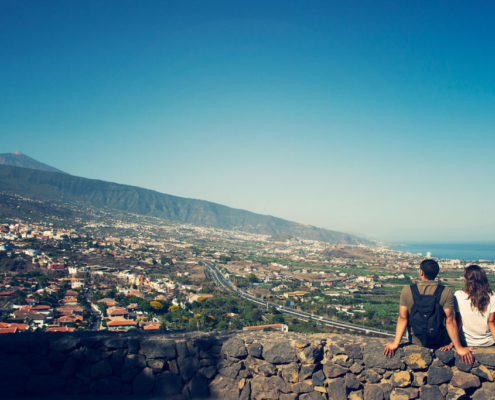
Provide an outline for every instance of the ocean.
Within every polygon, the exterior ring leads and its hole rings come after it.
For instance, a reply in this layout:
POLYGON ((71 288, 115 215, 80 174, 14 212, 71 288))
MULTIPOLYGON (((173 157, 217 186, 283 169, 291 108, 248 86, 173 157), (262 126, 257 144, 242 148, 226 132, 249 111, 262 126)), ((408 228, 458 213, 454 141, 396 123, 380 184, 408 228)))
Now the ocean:
POLYGON ((406 246, 394 247, 390 247, 391 249, 416 254, 420 253, 425 257, 427 252, 430 252, 432 257, 443 259, 456 259, 470 261, 484 260, 495 261, 495 242, 472 242, 468 243, 404 243, 406 246))

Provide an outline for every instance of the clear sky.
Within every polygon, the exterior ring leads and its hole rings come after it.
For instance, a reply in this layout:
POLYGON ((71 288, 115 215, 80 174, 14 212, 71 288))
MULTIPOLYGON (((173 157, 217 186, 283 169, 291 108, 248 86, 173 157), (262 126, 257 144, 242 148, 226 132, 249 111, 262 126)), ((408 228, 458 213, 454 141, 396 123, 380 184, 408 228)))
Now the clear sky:
POLYGON ((234 207, 376 239, 440 241, 495 240, 495 3, 484 1, 241 1, 41 1, 1 0, 0 5, 0 153, 18 151, 74 175, 139 186, 174 195, 208 200, 234 207))

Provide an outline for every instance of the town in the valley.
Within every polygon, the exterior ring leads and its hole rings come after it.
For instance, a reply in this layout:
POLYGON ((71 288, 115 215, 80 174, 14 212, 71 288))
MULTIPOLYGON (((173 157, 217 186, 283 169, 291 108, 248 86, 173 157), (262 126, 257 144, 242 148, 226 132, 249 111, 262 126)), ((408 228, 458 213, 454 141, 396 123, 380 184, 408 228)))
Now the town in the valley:
MULTIPOLYGON (((303 332, 322 332, 340 329, 321 321, 341 321, 353 326, 392 332, 396 323, 400 289, 417 278, 418 265, 425 256, 391 250, 381 243, 374 247, 359 245, 338 245, 302 239, 283 234, 271 236, 170 223, 161 219, 96 208, 83 204, 54 204, 2 192, 2 206, 0 217, 0 333, 17 333, 25 331, 70 332, 77 330, 140 330, 144 331, 173 330, 268 330, 273 329, 303 332)), ((438 260, 442 266, 440 278, 444 284, 456 289, 462 286, 462 270, 469 262, 460 260, 438 260)), ((495 279, 493 262, 477 260, 489 273, 490 280, 495 279)))

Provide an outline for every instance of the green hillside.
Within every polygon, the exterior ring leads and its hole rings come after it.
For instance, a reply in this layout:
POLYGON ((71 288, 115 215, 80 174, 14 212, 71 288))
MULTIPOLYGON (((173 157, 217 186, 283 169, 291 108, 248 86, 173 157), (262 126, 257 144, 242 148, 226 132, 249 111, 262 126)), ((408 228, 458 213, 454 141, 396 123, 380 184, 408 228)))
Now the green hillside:
POLYGON ((259 234, 277 235, 282 233, 304 239, 317 240, 338 244, 373 244, 368 241, 349 234, 318 228, 281 219, 275 217, 257 214, 248 211, 236 209, 210 202, 173 196, 137 187, 72 176, 67 174, 41 171, 10 166, 0 165, 0 191, 47 199, 54 199, 66 201, 80 201, 87 202, 97 207, 106 207, 142 215, 154 216, 170 221, 188 223, 194 225, 240 231, 259 234))

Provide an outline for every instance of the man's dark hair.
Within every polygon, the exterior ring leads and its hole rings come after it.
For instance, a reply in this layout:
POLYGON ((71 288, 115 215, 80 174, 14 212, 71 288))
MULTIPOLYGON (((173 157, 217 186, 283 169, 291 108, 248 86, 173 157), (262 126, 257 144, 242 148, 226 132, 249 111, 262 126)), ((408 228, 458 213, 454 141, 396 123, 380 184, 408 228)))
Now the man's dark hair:
POLYGON ((439 272, 439 265, 436 261, 430 259, 422 261, 420 268, 424 273, 425 278, 428 280, 434 280, 438 274, 439 272))

